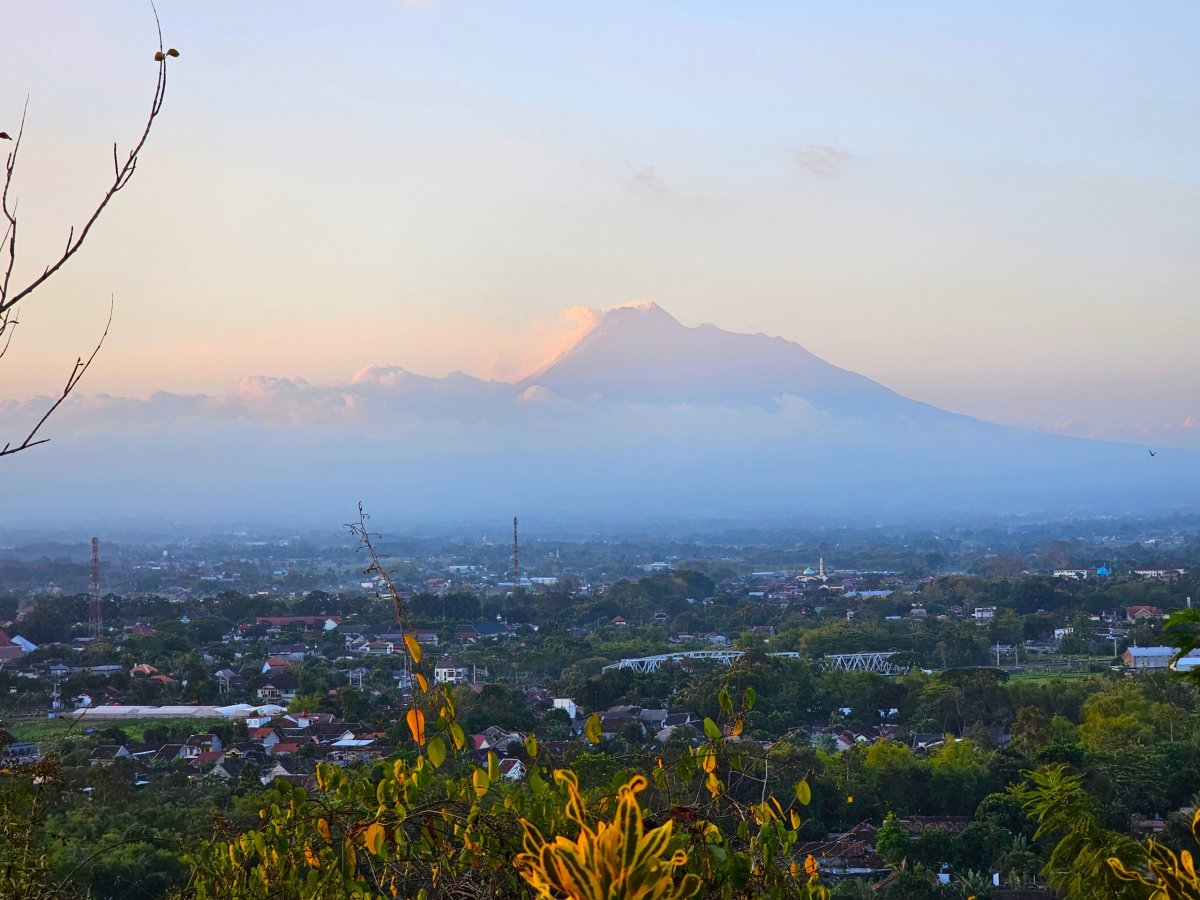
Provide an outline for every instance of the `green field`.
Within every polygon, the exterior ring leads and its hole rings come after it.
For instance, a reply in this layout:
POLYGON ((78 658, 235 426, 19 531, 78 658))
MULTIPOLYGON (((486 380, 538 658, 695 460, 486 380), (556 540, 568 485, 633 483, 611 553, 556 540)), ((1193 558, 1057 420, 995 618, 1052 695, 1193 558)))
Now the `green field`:
POLYGON ((223 719, 168 718, 151 718, 120 720, 107 720, 103 722, 76 722, 68 718, 30 722, 13 723, 3 726, 19 741, 53 742, 69 734, 73 736, 86 736, 88 727, 97 731, 113 726, 122 729, 130 743, 142 743, 146 729, 151 728, 170 730, 181 729, 193 733, 204 732, 213 725, 228 721, 223 719))

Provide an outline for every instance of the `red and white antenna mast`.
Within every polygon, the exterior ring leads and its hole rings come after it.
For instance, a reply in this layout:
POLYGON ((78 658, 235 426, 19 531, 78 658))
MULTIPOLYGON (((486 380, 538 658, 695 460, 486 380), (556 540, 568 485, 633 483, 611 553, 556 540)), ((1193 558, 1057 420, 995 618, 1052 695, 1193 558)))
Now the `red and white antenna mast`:
POLYGON ((99 539, 93 536, 92 543, 91 566, 89 588, 89 635, 94 639, 102 638, 103 632, 99 579, 99 539))

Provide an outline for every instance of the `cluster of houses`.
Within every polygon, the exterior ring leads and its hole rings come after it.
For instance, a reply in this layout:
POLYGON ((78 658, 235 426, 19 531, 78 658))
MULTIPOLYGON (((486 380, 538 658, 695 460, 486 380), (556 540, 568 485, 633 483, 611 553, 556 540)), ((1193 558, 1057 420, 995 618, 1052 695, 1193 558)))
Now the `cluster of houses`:
MULTIPOLYGON (((185 768, 191 775, 228 781, 241 778, 247 766, 253 764, 252 772, 264 785, 280 778, 310 788, 317 763, 324 761, 340 765, 367 764, 393 755, 397 748, 388 743, 386 734, 362 723, 347 723, 328 713, 265 713, 246 718, 247 738, 226 745, 216 733, 195 733, 180 743, 100 744, 93 748, 87 761, 90 766, 110 765, 125 759, 133 768, 135 784, 146 784, 153 775, 185 768)), ((501 774, 516 781, 526 776, 526 765, 519 757, 526 736, 493 726, 478 734, 469 735, 470 751, 483 763, 489 752, 498 754, 501 774)))

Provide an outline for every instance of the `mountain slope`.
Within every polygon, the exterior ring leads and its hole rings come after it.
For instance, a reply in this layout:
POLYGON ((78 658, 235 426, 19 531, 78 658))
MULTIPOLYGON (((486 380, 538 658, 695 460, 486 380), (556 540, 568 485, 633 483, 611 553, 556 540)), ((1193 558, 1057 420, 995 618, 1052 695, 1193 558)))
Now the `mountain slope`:
POLYGON ((566 398, 609 406, 631 403, 661 404, 682 403, 701 406, 757 406, 774 409, 785 394, 800 397, 836 417, 905 418, 921 421, 963 418, 904 397, 863 376, 827 363, 796 343, 760 334, 738 334, 708 325, 687 328, 654 303, 616 308, 605 313, 597 326, 547 366, 517 384, 522 390, 538 385, 566 398))

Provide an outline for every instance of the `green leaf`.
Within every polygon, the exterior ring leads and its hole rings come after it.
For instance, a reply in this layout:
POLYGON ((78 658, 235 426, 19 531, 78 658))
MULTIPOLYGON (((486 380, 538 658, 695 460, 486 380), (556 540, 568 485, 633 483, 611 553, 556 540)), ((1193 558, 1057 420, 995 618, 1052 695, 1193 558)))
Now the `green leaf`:
POLYGON ((439 767, 444 763, 446 756, 446 747, 444 741, 440 736, 435 736, 429 743, 427 747, 427 754, 431 762, 435 768, 439 767))
POLYGON ((593 713, 586 721, 584 730, 584 734, 586 738, 590 743, 597 744, 601 743, 602 737, 602 724, 600 718, 597 714, 593 713))
POLYGON ((525 743, 525 748, 530 759, 537 759, 538 743, 535 735, 531 734, 527 736, 525 743))
POLYGON ((756 692, 753 687, 747 687, 743 694, 742 703, 744 710, 749 710, 753 709, 757 697, 756 692))
POLYGON ((534 796, 539 796, 547 791, 547 786, 545 781, 540 774, 538 769, 535 765, 530 772, 529 781, 530 789, 534 796))
POLYGON ((801 805, 806 806, 810 804, 811 800, 811 788, 806 780, 801 780, 795 784, 795 795, 797 800, 801 805))
POLYGON ((721 710, 727 715, 732 715, 732 702, 728 690, 722 686, 718 693, 718 703, 721 710))
POLYGON ((709 739, 715 741, 720 740, 722 736, 719 726, 710 718, 706 717, 703 723, 704 732, 709 739))

